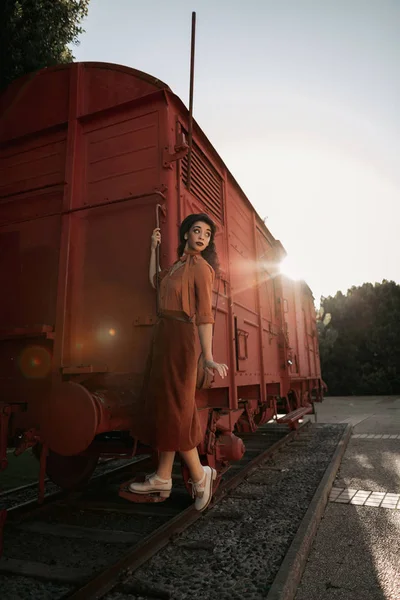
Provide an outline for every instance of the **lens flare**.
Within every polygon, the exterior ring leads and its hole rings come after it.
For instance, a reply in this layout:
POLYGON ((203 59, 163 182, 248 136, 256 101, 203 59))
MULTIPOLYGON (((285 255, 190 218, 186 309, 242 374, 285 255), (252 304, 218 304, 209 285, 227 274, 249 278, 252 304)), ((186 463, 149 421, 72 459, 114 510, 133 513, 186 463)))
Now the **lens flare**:
POLYGON ((116 335, 116 333, 115 329, 111 328, 110 328, 108 332, 111 337, 112 335, 112 337, 116 335))
POLYGON ((28 379, 43 379, 49 375, 51 368, 51 362, 52 358, 50 353, 46 348, 39 346, 28 346, 20 354, 18 362, 19 368, 23 376, 28 379))
POLYGON ((279 263, 275 261, 269 261, 260 259, 256 261, 248 259, 237 259, 231 263, 231 279, 236 295, 251 289, 256 289, 257 285, 261 284, 273 278, 280 273, 279 268, 279 263))

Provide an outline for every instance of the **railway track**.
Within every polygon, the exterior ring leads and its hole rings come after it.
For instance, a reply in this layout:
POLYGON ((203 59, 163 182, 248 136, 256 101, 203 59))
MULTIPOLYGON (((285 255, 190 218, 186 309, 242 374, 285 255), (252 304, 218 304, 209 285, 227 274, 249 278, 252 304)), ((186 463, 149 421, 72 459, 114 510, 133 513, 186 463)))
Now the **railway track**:
MULTIPOLYGON (((38 496, 38 483, 36 482, 8 489, 0 493, 0 509, 7 509, 9 516, 13 519, 20 515, 25 517, 34 512, 42 512, 47 509, 47 505, 64 498, 68 498, 70 493, 62 490, 56 485, 46 478, 45 483, 45 493, 44 502, 40 505, 37 500, 38 496)), ((98 482, 120 473, 126 473, 132 465, 141 463, 149 459, 149 455, 142 455, 129 460, 123 459, 107 459, 100 463, 96 469, 89 483, 98 482)))
MULTIPOLYGON (((48 500, 46 507, 39 507, 34 503, 14 508, 10 512, 5 532, 4 555, 0 562, 0 586, 4 592, 2 599, 23 597, 14 585, 29 585, 30 597, 83 599, 100 598, 113 589, 124 573, 132 573, 169 542, 169 540, 198 520, 203 515, 195 510, 191 500, 184 487, 182 475, 177 464, 174 468, 174 487, 170 499, 160 504, 138 504, 130 503, 118 497, 118 485, 131 477, 123 467, 110 475, 93 480, 87 490, 79 494, 59 495, 48 500), (37 589, 36 596, 32 595, 33 588, 37 589)), ((290 432, 287 426, 274 424, 261 427, 256 433, 242 435, 247 449, 242 460, 231 467, 225 475, 214 497, 213 506, 217 504, 247 477, 256 470, 259 465, 296 436, 299 432, 290 432)), ((144 462, 133 465, 135 471, 147 470, 148 464, 144 462)))
MULTIPOLYGON (((10 499, 12 500, 17 495, 22 494, 33 495, 37 495, 38 482, 34 480, 34 482, 10 488, 0 491, 0 503, 6 503, 10 499), (29 493, 32 492, 32 494, 29 493)), ((110 458, 106 458, 99 463, 100 469, 104 465, 110 462, 115 462, 115 459, 110 458)), ((50 480, 47 476, 45 479, 45 484, 49 484, 50 480)), ((12 452, 7 451, 7 455, 12 452)), ((137 458, 136 460, 132 462, 136 462, 137 458)), ((127 464, 125 460, 125 464, 127 464)), ((93 476, 96 477, 96 475, 93 476)))
MULTIPOLYGON (((35 480, 35 482, 27 484, 21 486, 17 486, 0 492, 0 501, 3 502, 8 498, 9 498, 16 494, 21 492, 22 493, 37 489, 38 485, 38 484, 35 480)), ((45 482, 47 483, 48 479, 46 478, 45 482)))

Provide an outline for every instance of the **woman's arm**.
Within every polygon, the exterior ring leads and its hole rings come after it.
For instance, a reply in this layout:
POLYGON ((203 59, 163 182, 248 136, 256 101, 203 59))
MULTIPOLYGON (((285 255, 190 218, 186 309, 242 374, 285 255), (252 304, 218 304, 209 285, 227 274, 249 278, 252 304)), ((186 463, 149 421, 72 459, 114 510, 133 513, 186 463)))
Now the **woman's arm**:
POLYGON ((152 286, 155 290, 156 287, 154 283, 154 277, 156 273, 156 250, 157 246, 161 243, 161 236, 160 229, 156 227, 153 231, 151 238, 151 251, 149 267, 149 279, 152 286))
POLYGON ((202 351, 205 361, 213 361, 212 348, 212 342, 213 326, 211 323, 209 323, 198 325, 198 329, 200 342, 202 351))
POLYGON ((227 364, 219 363, 214 362, 212 354, 212 347, 213 325, 210 323, 198 325, 199 336, 200 340, 201 347, 204 359, 204 368, 212 375, 215 369, 223 379, 227 374, 228 370, 227 364))
POLYGON ((212 287, 214 276, 212 269, 208 265, 200 263, 197 268, 195 274, 196 310, 196 320, 198 327, 199 337, 204 360, 204 367, 211 375, 215 369, 223 379, 227 374, 228 368, 225 364, 213 362, 212 343, 214 318, 212 312, 212 287))
POLYGON ((154 277, 156 273, 156 253, 155 249, 151 248, 150 262, 149 267, 149 279, 152 286, 155 290, 154 277))

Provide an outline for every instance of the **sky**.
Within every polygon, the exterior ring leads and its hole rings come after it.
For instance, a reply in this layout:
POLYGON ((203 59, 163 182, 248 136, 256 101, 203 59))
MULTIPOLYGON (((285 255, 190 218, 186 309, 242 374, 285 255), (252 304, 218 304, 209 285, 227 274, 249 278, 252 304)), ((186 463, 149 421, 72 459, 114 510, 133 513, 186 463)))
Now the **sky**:
POLYGON ((320 298, 365 282, 400 281, 400 0, 150 0, 91 0, 80 43, 74 50, 75 60, 119 63, 144 71, 164 81, 188 106, 191 11, 197 12, 194 116, 275 238, 280 239, 288 254, 282 269, 292 277, 305 279, 313 291, 318 306, 320 298))

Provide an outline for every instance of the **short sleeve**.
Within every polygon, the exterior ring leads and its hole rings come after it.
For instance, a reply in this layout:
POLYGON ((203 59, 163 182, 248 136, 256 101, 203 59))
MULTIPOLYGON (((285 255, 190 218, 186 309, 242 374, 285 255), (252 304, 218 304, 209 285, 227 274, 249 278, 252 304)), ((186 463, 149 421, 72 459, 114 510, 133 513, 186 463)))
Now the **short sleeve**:
MULTIPOLYGON (((159 286, 163 278, 167 275, 168 271, 168 269, 164 269, 164 270, 159 271, 158 276, 158 284, 159 286)), ((157 274, 154 274, 153 278, 153 282, 155 288, 156 286, 156 282, 157 274)))
POLYGON ((201 260, 196 263, 194 275, 195 292, 196 322, 197 325, 212 323, 214 323, 214 319, 212 311, 212 295, 213 283, 215 275, 214 271, 207 261, 201 260))

